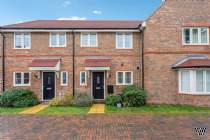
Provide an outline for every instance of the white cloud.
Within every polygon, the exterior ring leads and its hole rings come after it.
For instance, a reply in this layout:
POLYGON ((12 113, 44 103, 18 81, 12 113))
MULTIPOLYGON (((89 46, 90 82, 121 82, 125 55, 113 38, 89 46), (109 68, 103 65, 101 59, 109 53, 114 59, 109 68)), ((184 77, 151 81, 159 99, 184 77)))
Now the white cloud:
POLYGON ((74 16, 70 17, 61 17, 56 20, 86 20, 88 18, 84 17, 81 17, 74 16))
POLYGON ((66 0, 66 2, 65 0, 62 4, 62 7, 69 7, 67 6, 71 5, 71 1, 66 0))
POLYGON ((91 12, 94 14, 99 15, 103 14, 101 13, 103 12, 99 10, 95 10, 91 12))

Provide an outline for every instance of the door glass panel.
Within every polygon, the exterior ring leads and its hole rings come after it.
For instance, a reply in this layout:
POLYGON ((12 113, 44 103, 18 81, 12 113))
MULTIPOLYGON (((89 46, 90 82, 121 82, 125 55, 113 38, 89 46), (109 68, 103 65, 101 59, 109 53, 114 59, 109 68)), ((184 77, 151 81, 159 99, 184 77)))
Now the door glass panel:
POLYGON ((100 76, 97 76, 97 84, 100 84, 100 76))

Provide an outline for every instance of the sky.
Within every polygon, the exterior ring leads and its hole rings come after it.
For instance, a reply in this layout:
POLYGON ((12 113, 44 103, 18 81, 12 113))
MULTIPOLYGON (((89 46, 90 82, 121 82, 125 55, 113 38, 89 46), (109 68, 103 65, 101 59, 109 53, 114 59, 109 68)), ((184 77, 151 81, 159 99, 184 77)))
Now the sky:
POLYGON ((0 25, 4 25, 24 22, 34 20, 52 20, 56 19, 65 20, 144 20, 161 4, 161 0, 0 0, 0 25))

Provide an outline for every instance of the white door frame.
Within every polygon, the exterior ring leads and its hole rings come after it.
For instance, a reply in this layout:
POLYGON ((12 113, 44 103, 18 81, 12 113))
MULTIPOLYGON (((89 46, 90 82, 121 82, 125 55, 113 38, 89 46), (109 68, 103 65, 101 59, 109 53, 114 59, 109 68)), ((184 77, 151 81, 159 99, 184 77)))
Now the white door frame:
POLYGON ((53 98, 56 98, 56 72, 54 71, 42 71, 41 74, 42 80, 41 84, 42 84, 41 88, 42 87, 41 91, 42 89, 42 101, 51 101, 49 100, 44 100, 43 96, 44 98, 43 91, 44 93, 43 88, 43 83, 44 85, 43 78, 43 73, 48 72, 53 72, 55 77, 55 88, 54 93, 55 91, 55 97, 53 98))
POLYGON ((106 72, 104 71, 91 71, 91 77, 90 75, 91 79, 91 94, 92 100, 105 100, 106 92, 105 93, 106 90, 106 86, 105 88, 106 83, 106 79, 105 81, 106 75, 105 77, 106 72), (104 74, 104 98, 102 99, 94 99, 93 92, 93 73, 95 72, 103 72, 104 74))

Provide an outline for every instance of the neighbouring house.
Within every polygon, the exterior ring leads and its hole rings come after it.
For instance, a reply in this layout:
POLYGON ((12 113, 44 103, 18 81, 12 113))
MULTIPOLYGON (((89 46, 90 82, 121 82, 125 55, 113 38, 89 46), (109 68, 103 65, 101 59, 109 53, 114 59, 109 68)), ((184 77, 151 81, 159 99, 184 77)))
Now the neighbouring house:
POLYGON ((148 103, 186 104, 202 106, 210 106, 210 46, 209 42, 210 14, 210 0, 164 0, 159 8, 144 22, 138 21, 74 21, 40 20, 4 26, 1 29, 2 34, 1 41, 1 48, 2 52, 0 66, 2 75, 0 75, 1 87, 4 90, 14 87, 28 88, 33 90, 38 95, 40 100, 45 101, 66 94, 71 94, 76 95, 82 93, 87 93, 95 100, 103 100, 107 96, 121 92, 122 88, 126 85, 135 85, 146 90, 149 94, 147 99, 148 103))

